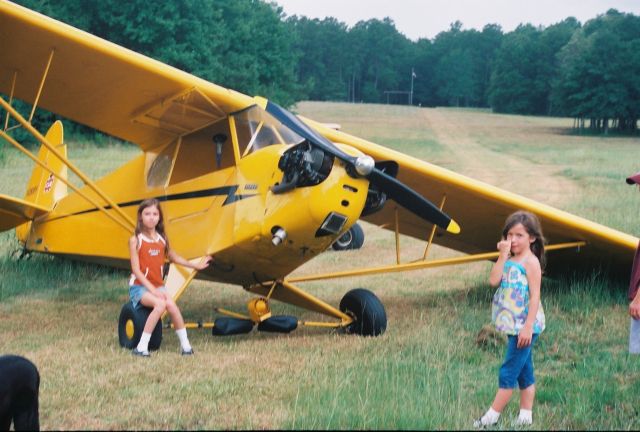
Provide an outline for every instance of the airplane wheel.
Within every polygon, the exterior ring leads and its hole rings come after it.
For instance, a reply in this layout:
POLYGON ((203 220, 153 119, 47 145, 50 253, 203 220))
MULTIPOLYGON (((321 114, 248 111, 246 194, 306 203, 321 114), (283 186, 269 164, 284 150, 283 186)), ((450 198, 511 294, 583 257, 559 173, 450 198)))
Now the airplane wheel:
POLYGON ((379 299, 369 290, 359 288, 347 292, 340 302, 340 310, 353 317, 356 320, 346 328, 346 332, 357 334, 364 336, 377 336, 382 334, 386 329, 387 322, 386 313, 383 305, 379 299))
MULTIPOLYGON (((131 302, 127 302, 122 306, 118 324, 119 345, 124 348, 131 349, 136 347, 143 332, 144 326, 151 311, 151 309, 144 307, 138 308, 134 308, 131 302)), ((162 341, 162 322, 159 320, 152 334, 149 344, 149 350, 158 350, 162 341)))
POLYGON ((357 222, 346 232, 340 237, 332 244, 332 248, 337 251, 353 249, 359 249, 363 246, 364 240, 364 233, 362 228, 357 222))

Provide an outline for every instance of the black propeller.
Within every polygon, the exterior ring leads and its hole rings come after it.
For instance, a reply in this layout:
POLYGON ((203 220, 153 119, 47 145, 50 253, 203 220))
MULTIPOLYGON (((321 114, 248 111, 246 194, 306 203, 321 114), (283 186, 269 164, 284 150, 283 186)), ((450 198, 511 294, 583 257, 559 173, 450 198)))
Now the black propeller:
POLYGON ((291 113, 273 102, 268 101, 266 110, 284 125, 323 151, 340 159, 347 163, 350 173, 366 178, 389 197, 408 210, 420 217, 452 233, 461 232, 458 224, 431 202, 403 183, 376 167, 372 158, 368 156, 358 157, 347 154, 323 136, 311 128, 291 113))

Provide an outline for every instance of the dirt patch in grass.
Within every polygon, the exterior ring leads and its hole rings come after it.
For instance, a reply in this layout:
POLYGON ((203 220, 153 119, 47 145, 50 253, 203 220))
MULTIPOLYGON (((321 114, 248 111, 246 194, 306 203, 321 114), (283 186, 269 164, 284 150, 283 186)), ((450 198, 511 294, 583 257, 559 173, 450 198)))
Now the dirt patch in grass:
POLYGON ((445 147, 455 165, 455 171, 473 178, 554 206, 561 206, 566 197, 576 193, 579 187, 575 182, 559 175, 557 167, 550 164, 533 164, 529 161, 503 151, 496 151, 482 144, 504 135, 515 142, 532 144, 542 141, 548 141, 553 134, 548 125, 529 122, 528 117, 511 116, 507 118, 490 114, 457 110, 439 109, 421 109, 420 114, 424 120, 425 126, 432 130, 440 144, 445 147))

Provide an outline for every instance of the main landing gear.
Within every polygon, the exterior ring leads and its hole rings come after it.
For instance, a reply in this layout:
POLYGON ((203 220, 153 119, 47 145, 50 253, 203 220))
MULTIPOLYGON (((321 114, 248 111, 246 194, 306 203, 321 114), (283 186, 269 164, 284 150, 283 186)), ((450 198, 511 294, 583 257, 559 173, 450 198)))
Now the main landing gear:
MULTIPOLYGON (((140 305, 135 309, 130 301, 123 305, 120 315, 118 325, 118 333, 120 346, 124 348, 131 349, 135 348, 138 344, 151 309, 145 307, 140 305)), ((158 350, 162 341, 162 322, 159 320, 155 327, 148 345, 150 350, 158 350)))
MULTIPOLYGON (((282 315, 276 316, 271 314, 267 298, 261 297, 252 300, 248 303, 250 315, 246 317, 223 309, 217 309, 218 312, 228 316, 216 319, 211 333, 218 336, 247 333, 257 324, 257 331, 288 333, 296 329, 299 325, 311 327, 326 327, 344 331, 345 333, 363 336, 379 336, 385 332, 387 325, 386 313, 382 303, 371 291, 361 288, 348 291, 340 302, 339 311, 320 301, 315 305, 321 307, 326 306, 330 315, 340 318, 340 322, 321 322, 299 321, 294 316, 282 315)), ((285 284, 284 287, 294 287, 289 284, 285 284)))
MULTIPOLYGON (((217 318, 214 323, 186 323, 186 328, 210 328, 213 336, 223 336, 250 333, 255 326, 259 332, 289 333, 300 326, 332 328, 350 334, 365 336, 379 336, 385 332, 387 325, 387 318, 383 304, 371 291, 361 288, 354 289, 346 293, 340 302, 339 310, 304 292, 304 304, 298 305, 338 319, 333 322, 324 321, 320 322, 300 321, 295 317, 287 315, 272 315, 269 303, 271 295, 276 299, 280 293, 291 301, 293 296, 301 296, 303 292, 289 282, 282 281, 270 287, 268 296, 251 299, 248 304, 249 315, 240 314, 219 308, 215 311, 226 316, 217 318)), ((131 349, 137 346, 145 324, 151 310, 144 307, 134 308, 130 301, 123 305, 120 315, 118 326, 119 343, 123 348, 131 349)), ((162 323, 160 320, 154 329, 149 345, 149 350, 158 350, 162 342, 162 323)), ((251 291, 258 292, 260 287, 252 287, 251 291)))
POLYGON ((358 288, 350 291, 343 297, 340 303, 340 310, 351 316, 354 320, 350 325, 345 328, 347 333, 350 333, 365 336, 379 336, 386 330, 387 322, 386 313, 383 304, 372 292, 362 288, 358 288))

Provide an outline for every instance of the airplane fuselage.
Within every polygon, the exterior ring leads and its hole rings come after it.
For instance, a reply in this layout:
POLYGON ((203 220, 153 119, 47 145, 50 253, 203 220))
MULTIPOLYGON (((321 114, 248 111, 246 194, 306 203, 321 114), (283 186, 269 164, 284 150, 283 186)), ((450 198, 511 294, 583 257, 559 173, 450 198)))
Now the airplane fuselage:
MULTIPOLYGON (((244 286, 281 278, 323 251, 358 219, 364 206, 368 188, 368 180, 349 176, 342 161, 335 160, 326 178, 317 184, 274 193, 272 187, 282 181, 283 172, 277 165, 282 156, 293 145, 273 144, 241 153, 246 144, 236 136, 217 147, 210 137, 218 133, 231 134, 226 122, 219 123, 151 152, 144 153, 97 182, 98 186, 135 222, 138 205, 144 199, 154 197, 161 201, 167 233, 172 249, 187 259, 209 254, 216 256, 213 264, 196 277, 244 286)), ((51 212, 17 232, 28 250, 69 256, 76 259, 124 268, 129 268, 128 240, 132 232, 117 223, 77 193, 71 193, 58 201, 51 212)), ((99 201, 96 193, 86 187, 80 190, 99 201)), ((356 150, 344 147, 345 151, 359 154, 356 150)), ((116 213, 107 207, 107 212, 116 213)))

